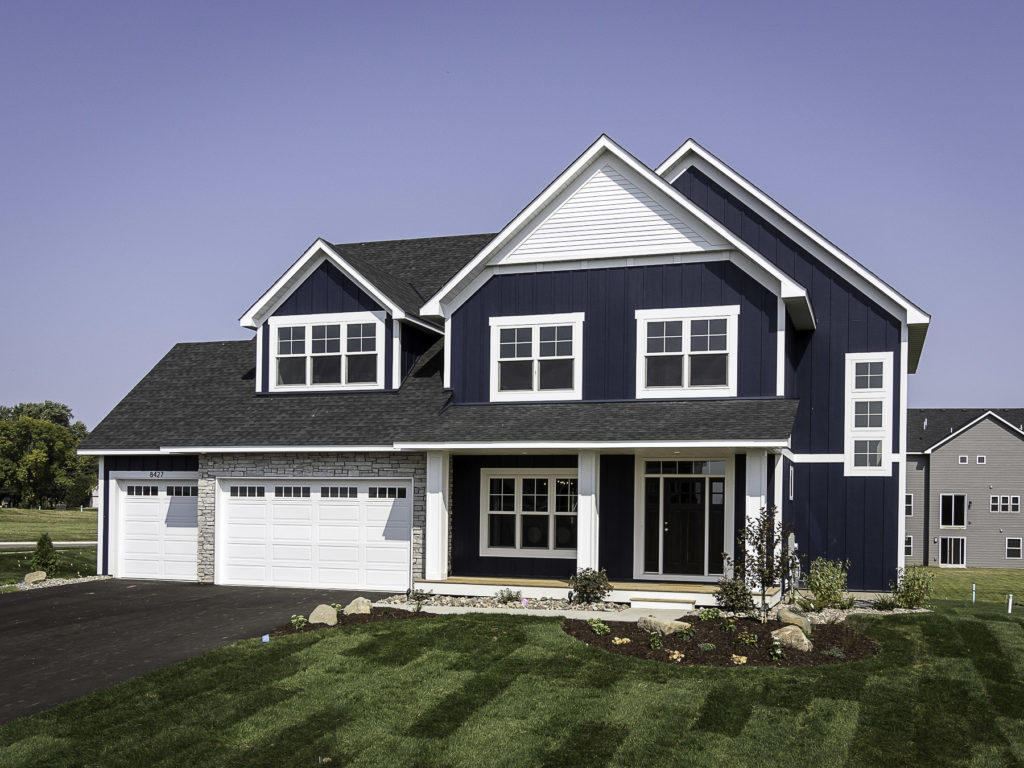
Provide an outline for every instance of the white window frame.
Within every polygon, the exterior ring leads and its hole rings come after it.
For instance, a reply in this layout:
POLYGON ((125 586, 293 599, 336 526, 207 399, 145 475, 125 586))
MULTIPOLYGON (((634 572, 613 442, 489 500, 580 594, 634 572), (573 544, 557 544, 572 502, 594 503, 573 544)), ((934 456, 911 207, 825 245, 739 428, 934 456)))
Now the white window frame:
POLYGON ((269 367, 269 392, 327 391, 365 391, 386 389, 385 362, 386 354, 385 343, 386 335, 385 331, 386 313, 381 310, 345 313, 275 316, 268 319, 270 334, 269 367), (375 329, 376 381, 372 383, 344 384, 348 355, 347 348, 347 326, 351 324, 363 324, 372 323, 375 329), (312 384, 312 327, 320 325, 340 325, 340 354, 342 358, 342 383, 312 384), (284 327, 301 327, 305 327, 306 384, 284 385, 277 384, 278 361, 278 329, 284 327))
POLYGON ((892 472, 893 373, 893 353, 889 352, 849 353, 845 355, 845 409, 844 472, 845 476, 890 476, 892 472), (855 414, 856 402, 882 401, 882 427, 856 427, 855 414), (872 362, 882 363, 882 388, 856 389, 856 364, 872 362), (858 441, 881 441, 881 460, 879 466, 855 466, 855 446, 858 441))
POLYGON ((1007 537, 1005 544, 1005 559, 1011 560, 1020 559, 1024 556, 1024 538, 1020 537, 1007 537), (1010 555, 1010 541, 1016 541, 1017 545, 1016 548, 1018 553, 1015 557, 1010 555))
POLYGON ((905 517, 914 517, 914 494, 910 493, 906 493, 905 496, 904 513, 905 517))
POLYGON ((967 526, 968 503, 967 494, 961 493, 945 493, 940 495, 939 514, 939 528, 946 530, 964 530, 967 526), (943 524, 942 515, 943 498, 949 497, 954 499, 953 506, 953 514, 955 520, 955 498, 959 496, 964 497, 964 503, 963 507, 964 515, 964 521, 962 525, 954 525, 956 524, 947 525, 943 524))
POLYGON ((958 461, 959 465, 968 465, 969 463, 969 457, 965 455, 961 455, 958 457, 958 461))
POLYGON ((479 556, 498 557, 571 559, 577 559, 577 549, 554 549, 555 517, 575 515, 579 524, 577 495, 577 513, 559 513, 555 511, 556 479, 576 479, 578 495, 578 468, 574 467, 529 469, 489 467, 481 469, 480 480, 479 525, 479 556), (489 547, 489 502, 490 480, 496 478, 513 478, 515 482, 515 493, 514 510, 495 514, 515 515, 516 520, 515 537, 516 547, 489 547), (521 547, 522 525, 522 515, 545 515, 549 516, 549 549, 527 548, 521 547), (524 512, 522 508, 522 494, 523 479, 544 479, 548 481, 548 512, 524 512))
POLYGON ((939 537, 939 567, 956 568, 966 568, 967 555, 966 550, 966 537, 939 537), (962 555, 962 562, 958 563, 942 563, 942 543, 944 540, 961 542, 960 546, 962 555))
POLYGON ((738 320, 741 305, 635 310, 636 331, 635 390, 637 399, 672 398, 735 397, 737 393, 738 369, 738 320), (691 327, 693 321, 726 319, 727 327, 726 352, 727 356, 727 381, 725 385, 699 387, 692 387, 685 385, 689 378, 691 327), (682 321, 683 386, 679 387, 648 387, 646 383, 647 325, 650 321, 661 322, 682 321))
POLYGON ((490 400, 494 402, 557 401, 582 399, 583 357, 583 328, 585 312, 539 315, 501 316, 490 318, 490 400), (539 327, 554 325, 561 326, 570 325, 573 330, 572 348, 573 370, 573 388, 564 390, 538 390, 538 384, 540 335, 539 327), (505 328, 533 328, 531 339, 533 368, 533 390, 501 391, 499 385, 500 331, 505 328))
POLYGON ((984 455, 977 455, 976 458, 976 463, 979 465, 987 465, 987 457, 984 455))
POLYGON ((913 557, 913 535, 905 535, 904 540, 904 557, 913 557))
POLYGON ((995 513, 1020 513, 1020 495, 998 494, 1000 495, 990 495, 990 512, 995 513))

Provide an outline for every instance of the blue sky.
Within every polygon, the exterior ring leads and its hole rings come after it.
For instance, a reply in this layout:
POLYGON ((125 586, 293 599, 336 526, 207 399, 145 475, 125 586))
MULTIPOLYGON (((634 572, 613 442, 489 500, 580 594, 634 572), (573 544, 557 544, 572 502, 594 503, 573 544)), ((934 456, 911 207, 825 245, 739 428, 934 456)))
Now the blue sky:
POLYGON ((236 319, 316 237, 353 241, 497 231, 603 131, 653 167, 692 136, 934 316, 919 373, 911 378, 911 406, 1021 406, 1024 360, 1018 339, 1024 266, 1017 234, 1024 182, 1023 3, 551 3, 44 3, 12 1, 0 4, 0 294, 5 321, 0 329, 0 402, 63 400, 91 427, 178 341, 249 338, 236 319))

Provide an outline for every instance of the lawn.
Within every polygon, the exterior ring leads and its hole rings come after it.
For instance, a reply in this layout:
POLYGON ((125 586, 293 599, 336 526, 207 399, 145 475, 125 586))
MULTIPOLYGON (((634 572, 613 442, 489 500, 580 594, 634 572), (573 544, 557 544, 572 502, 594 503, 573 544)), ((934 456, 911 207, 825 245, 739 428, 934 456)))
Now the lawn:
POLYGON ((944 568, 928 567, 927 571, 934 576, 932 595, 935 600, 950 600, 971 601, 972 584, 977 584, 977 601, 1005 603, 1007 594, 1013 594, 1015 603, 1024 604, 1024 569, 944 568))
POLYGON ((0 513, 0 541, 30 541, 35 542, 43 532, 49 533, 53 541, 95 541, 97 537, 97 514, 95 509, 61 511, 1 508, 0 513))
POLYGON ((360 626, 242 642, 0 727, 0 766, 316 766, 323 757, 333 766, 731 766, 1007 766, 1024 762, 1024 622, 991 606, 943 605, 933 614, 855 617, 851 622, 882 644, 881 654, 864 662, 813 668, 687 668, 602 653, 562 633, 559 619, 498 615, 464 615, 360 626))
MULTIPOLYGON (((71 578, 79 575, 87 576, 96 574, 96 548, 83 547, 71 549, 58 549, 59 567, 47 576, 54 578, 71 578)), ((23 550, 0 550, 0 586, 21 581, 25 574, 34 570, 31 563, 34 548, 27 548, 23 550)))

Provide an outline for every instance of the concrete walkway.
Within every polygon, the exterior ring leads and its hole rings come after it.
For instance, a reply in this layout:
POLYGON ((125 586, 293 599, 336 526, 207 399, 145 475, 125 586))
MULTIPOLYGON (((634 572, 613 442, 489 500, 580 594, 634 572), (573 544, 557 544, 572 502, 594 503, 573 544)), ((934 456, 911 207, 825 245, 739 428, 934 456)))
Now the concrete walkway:
MULTIPOLYGON (((639 617, 652 616, 665 620, 676 620, 683 614, 680 609, 664 609, 630 608, 618 612, 574 609, 545 609, 455 606, 434 606, 424 605, 421 612, 435 614, 467 614, 472 613, 521 615, 551 617, 562 617, 583 620, 598 618, 605 621, 616 621, 635 622, 639 617)), ((374 607, 387 607, 413 611, 413 606, 398 604, 374 603, 374 607)))

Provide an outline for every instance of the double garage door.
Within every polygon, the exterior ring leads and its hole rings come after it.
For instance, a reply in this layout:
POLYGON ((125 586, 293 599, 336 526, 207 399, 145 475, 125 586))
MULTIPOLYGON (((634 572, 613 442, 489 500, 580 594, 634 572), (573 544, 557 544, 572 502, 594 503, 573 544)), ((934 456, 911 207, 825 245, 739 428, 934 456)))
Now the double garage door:
POLYGON ((410 587, 412 510, 411 486, 408 481, 358 480, 330 481, 221 479, 218 495, 216 555, 216 582, 224 584, 342 588, 402 592, 410 587))

